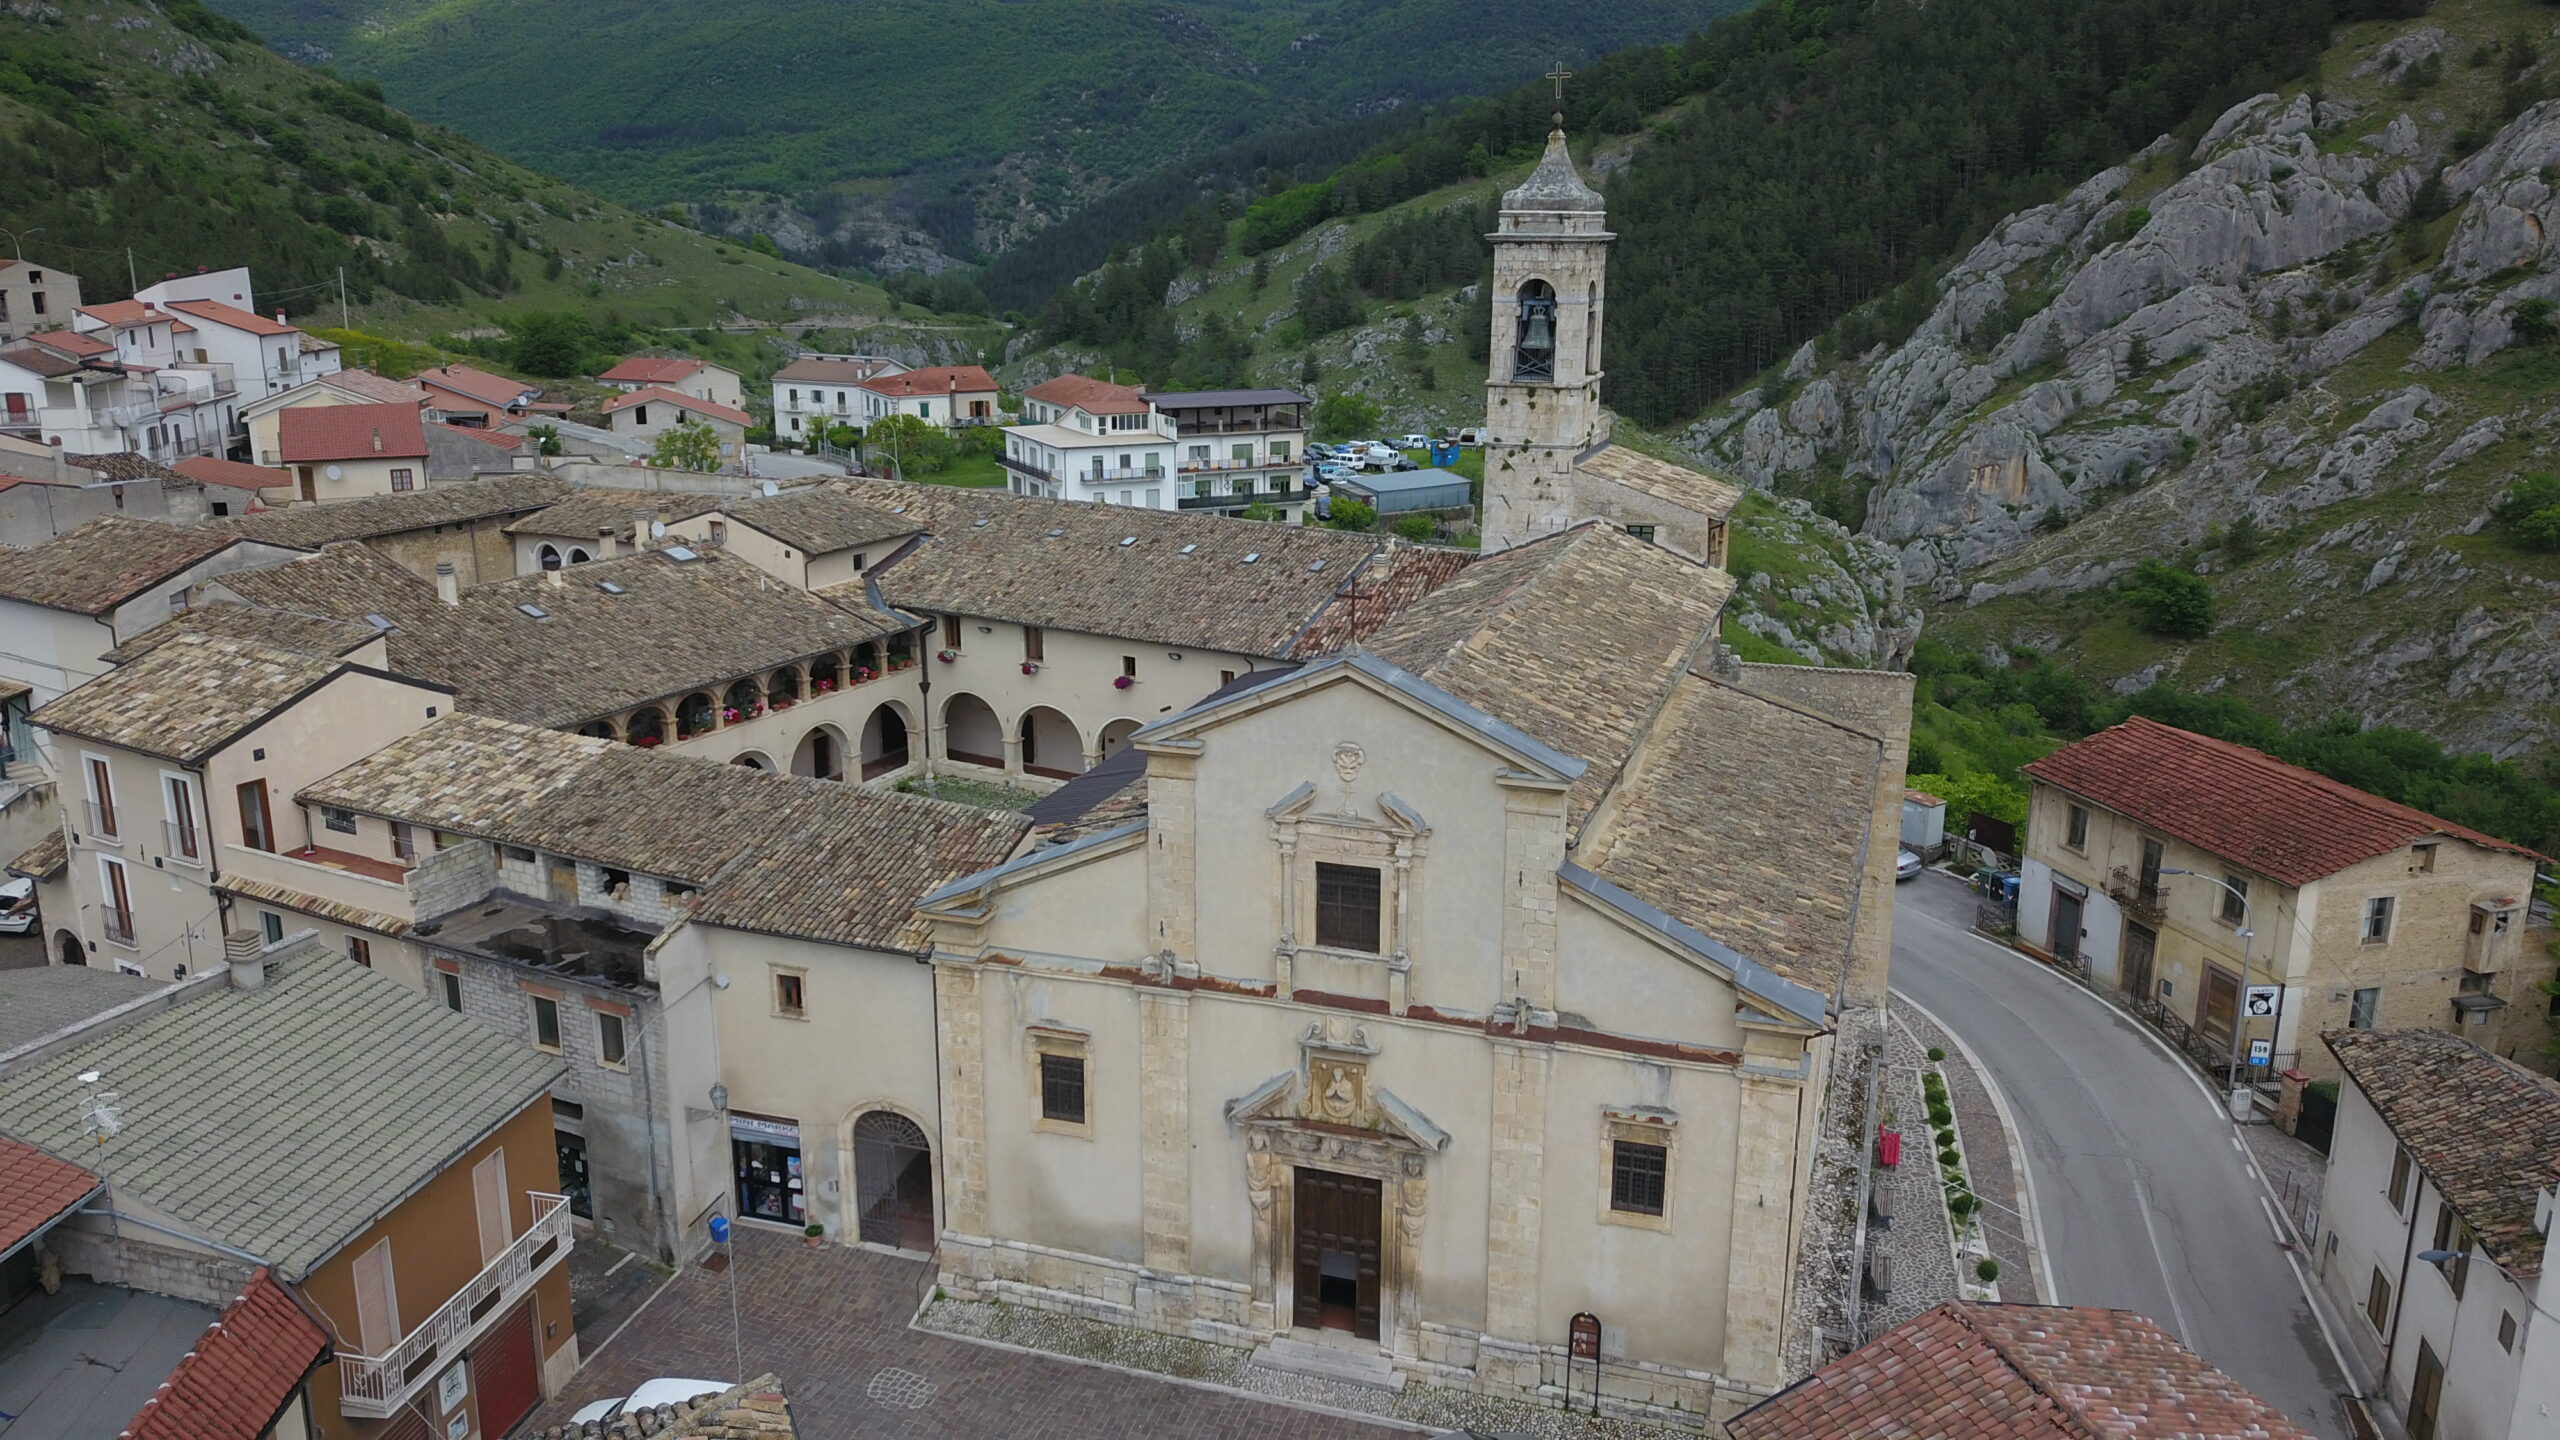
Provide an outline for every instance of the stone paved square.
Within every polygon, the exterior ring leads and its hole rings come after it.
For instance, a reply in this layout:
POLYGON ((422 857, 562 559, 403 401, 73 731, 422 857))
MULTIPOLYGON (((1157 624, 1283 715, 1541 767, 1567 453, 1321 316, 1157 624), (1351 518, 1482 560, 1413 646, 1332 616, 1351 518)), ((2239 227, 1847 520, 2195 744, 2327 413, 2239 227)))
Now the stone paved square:
MULTIPOLYGON (((1410 1427, 1373 1424, 1065 1360, 984 1346, 908 1328, 932 1273, 926 1264, 839 1245, 811 1249, 790 1237, 740 1229, 736 1245, 737 1303, 746 1375, 772 1371, 783 1379, 800 1433, 837 1440, 873 1437, 1045 1437, 1049 1440, 1118 1440, 1122 1437, 1285 1437, 1289 1440, 1376 1440, 1419 1433, 1410 1427)), ((693 1263, 575 1376, 562 1396, 542 1407, 517 1434, 537 1434, 591 1400, 628 1393, 638 1383, 661 1375, 723 1380, 736 1368, 728 1276, 693 1263)), ((587 1347, 605 1343, 606 1334, 581 1335, 587 1347)))

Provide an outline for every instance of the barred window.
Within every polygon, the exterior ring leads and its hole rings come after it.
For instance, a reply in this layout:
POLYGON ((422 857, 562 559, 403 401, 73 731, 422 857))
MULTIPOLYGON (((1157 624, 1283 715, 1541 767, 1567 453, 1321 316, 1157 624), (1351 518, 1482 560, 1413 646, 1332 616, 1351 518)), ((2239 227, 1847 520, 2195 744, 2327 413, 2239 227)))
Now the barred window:
POLYGON ((1086 1119, 1086 1085, 1085 1062, 1082 1056, 1045 1052, 1039 1055, 1042 1113, 1044 1119, 1069 1124, 1082 1125, 1086 1119))
POLYGON ((1659 1216, 1664 1213, 1667 1172, 1667 1146, 1621 1140, 1612 1143, 1611 1209, 1619 1211, 1659 1216))
POLYGON ((1318 862, 1316 869, 1316 943, 1323 947, 1374 953, 1380 949, 1382 873, 1373 867, 1318 862))

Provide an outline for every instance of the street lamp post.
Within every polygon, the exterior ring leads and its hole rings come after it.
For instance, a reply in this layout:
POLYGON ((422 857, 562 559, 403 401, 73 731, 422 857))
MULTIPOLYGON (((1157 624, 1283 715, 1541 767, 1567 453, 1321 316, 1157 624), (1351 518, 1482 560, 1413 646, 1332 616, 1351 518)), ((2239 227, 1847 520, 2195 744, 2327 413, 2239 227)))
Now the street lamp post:
POLYGON ((2228 1050, 2228 1072, 2231 1088, 2228 1099, 2229 1112, 2235 1121, 2246 1121, 2252 1103, 2251 1088, 2242 1077, 2242 1039, 2248 1017, 2246 1008, 2252 970, 2251 966, 2254 932, 2251 902, 2246 892, 2220 877, 2180 868, 2163 868, 2158 873, 2162 875, 2180 875, 2204 879, 2219 887, 2239 902, 2242 910, 2242 924, 2237 933, 2243 941, 2242 970, 2234 1003, 2228 1050))

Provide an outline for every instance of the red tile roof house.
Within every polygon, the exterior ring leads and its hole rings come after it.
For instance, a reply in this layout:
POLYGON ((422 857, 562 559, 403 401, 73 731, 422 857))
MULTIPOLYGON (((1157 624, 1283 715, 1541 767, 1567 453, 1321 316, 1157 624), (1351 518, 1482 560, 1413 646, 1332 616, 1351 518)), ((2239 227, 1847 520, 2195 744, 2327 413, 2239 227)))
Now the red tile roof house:
POLYGON ((941 428, 994 425, 1002 422, 997 383, 981 366, 932 367, 860 382, 865 413, 862 422, 867 425, 894 414, 909 415, 941 428))
POLYGON ((2138 1313, 2089 1307, 1947 1304, 1909 1321, 1726 1422, 1732 1440, 2165 1440, 2313 1440, 2312 1436, 2138 1313))
POLYGON ((695 357, 635 357, 622 361, 598 377, 601 382, 627 392, 654 385, 687 396, 738 408, 744 407, 743 378, 735 371, 695 357))
POLYGON ((718 438, 720 458, 724 466, 736 464, 743 457, 746 432, 754 424, 751 416, 743 410, 683 395, 659 386, 646 386, 618 396, 601 408, 610 432, 652 444, 661 435, 687 421, 708 425, 718 438))
POLYGON ((491 429, 534 408, 541 392, 538 387, 457 364, 422 371, 411 379, 428 393, 431 417, 447 423, 491 429))
POLYGON ((280 457, 291 476, 294 497, 307 502, 325 502, 418 490, 425 482, 429 450, 419 409, 406 403, 299 407, 278 413, 280 457))
POLYGON ((2023 948, 2075 964, 2100 988, 2118 993, 2210 1070, 2230 1054, 2235 1013, 2246 1010, 2243 1040, 2263 1043, 2251 1080, 2297 1066, 2314 1080, 2336 1077, 2335 1059, 2312 1037, 2329 1028, 2455 1030, 2503 1049, 2512 1031, 2540 1035, 2545 1004, 2539 984, 2555 974, 2547 948, 2524 935, 2535 865, 2551 863, 2534 852, 2229 743, 2135 717, 2025 766, 2031 789, 2017 927, 2023 948))

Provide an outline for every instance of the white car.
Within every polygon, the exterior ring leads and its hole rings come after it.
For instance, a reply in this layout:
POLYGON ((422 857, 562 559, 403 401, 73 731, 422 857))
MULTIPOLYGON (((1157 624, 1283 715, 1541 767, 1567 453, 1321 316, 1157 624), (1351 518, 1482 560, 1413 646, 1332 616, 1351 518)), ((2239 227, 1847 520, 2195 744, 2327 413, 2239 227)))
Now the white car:
POLYGON ((1897 859, 1897 882, 1913 878, 1922 872, 1925 867, 1921 857, 1907 850, 1900 850, 1897 859))
POLYGON ((1432 437, 1417 433, 1403 435, 1400 442, 1403 448, 1412 449, 1427 448, 1432 442, 1432 437))
POLYGON ((0 934, 31 934, 37 925, 37 914, 33 899, 34 880, 23 877, 0 880, 0 934))
POLYGON ((612 1419, 626 1413, 681 1403, 703 1396, 722 1393, 733 1387, 727 1383, 673 1378, 658 1378, 645 1382, 626 1397, 596 1401, 574 1412, 569 1423, 576 1425, 612 1419))

